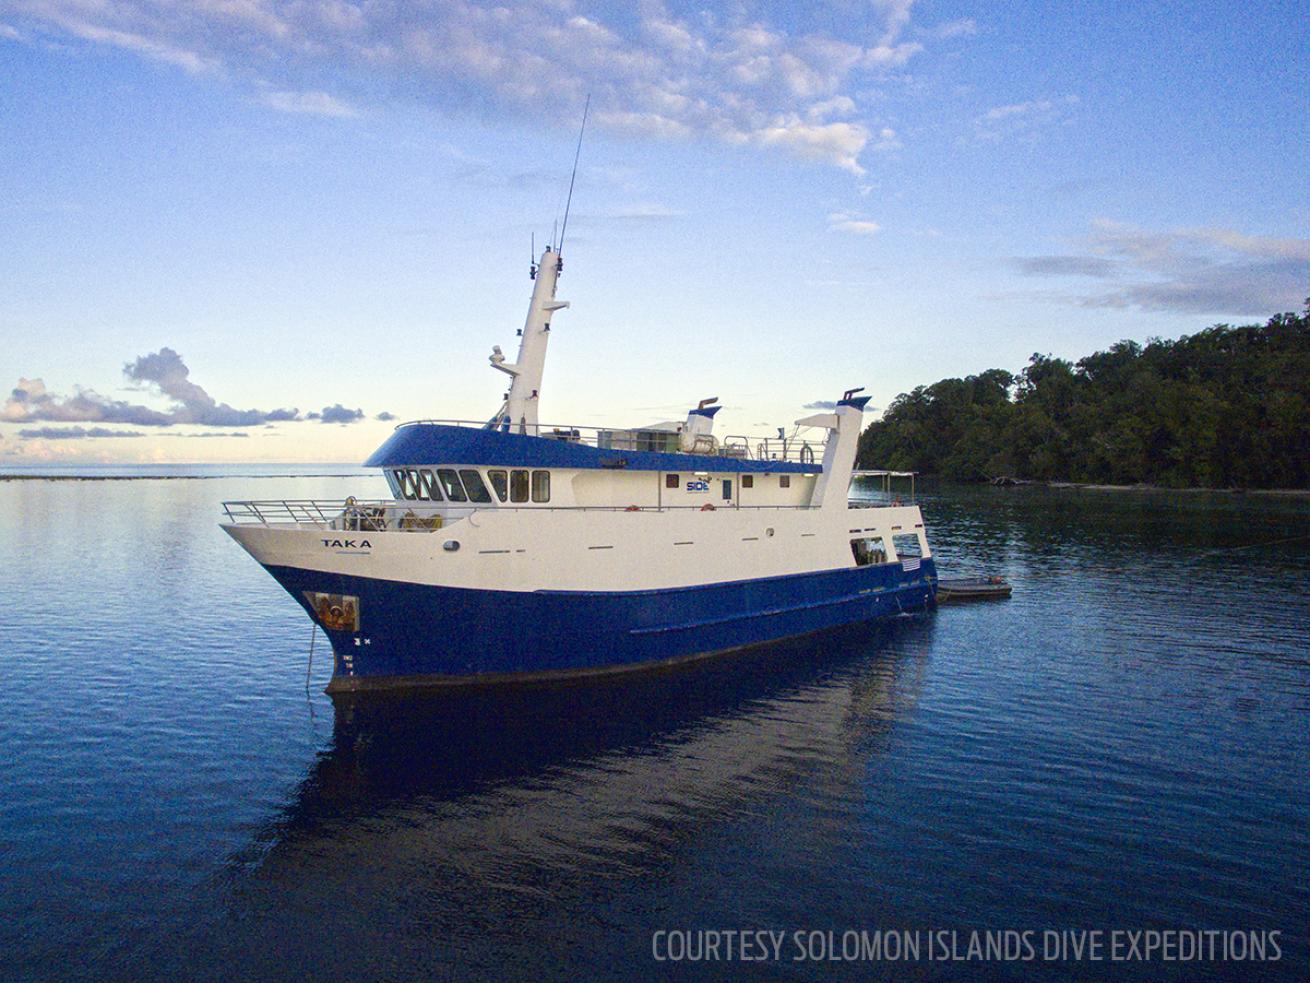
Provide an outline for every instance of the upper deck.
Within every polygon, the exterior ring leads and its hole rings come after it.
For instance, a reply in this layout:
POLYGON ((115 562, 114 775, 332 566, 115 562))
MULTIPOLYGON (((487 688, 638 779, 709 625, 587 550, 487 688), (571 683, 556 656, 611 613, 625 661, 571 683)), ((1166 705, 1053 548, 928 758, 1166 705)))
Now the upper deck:
POLYGON ((385 468, 433 464, 537 468, 601 469, 664 472, 689 471, 705 472, 817 474, 820 470, 829 435, 825 430, 816 438, 727 436, 721 439, 708 434, 689 434, 676 429, 650 428, 622 429, 564 425, 533 424, 515 430, 489 429, 484 423, 460 420, 420 420, 399 425, 389 439, 365 462, 365 466, 385 468))

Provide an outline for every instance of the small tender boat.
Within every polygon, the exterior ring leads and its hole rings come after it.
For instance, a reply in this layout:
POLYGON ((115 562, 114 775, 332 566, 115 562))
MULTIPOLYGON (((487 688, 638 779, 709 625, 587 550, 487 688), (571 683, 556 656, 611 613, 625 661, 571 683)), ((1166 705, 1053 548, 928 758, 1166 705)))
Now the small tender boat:
POLYGON ((965 578, 943 578, 939 580, 936 597, 938 603, 950 603, 980 600, 1003 599, 1011 596, 1012 586, 1000 576, 978 576, 965 578))

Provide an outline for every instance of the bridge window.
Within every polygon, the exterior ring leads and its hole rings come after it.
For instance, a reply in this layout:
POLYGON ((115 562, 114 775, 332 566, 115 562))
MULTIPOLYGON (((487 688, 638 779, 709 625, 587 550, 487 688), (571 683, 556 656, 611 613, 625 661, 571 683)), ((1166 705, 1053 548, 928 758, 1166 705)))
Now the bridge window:
POLYGON ((542 470, 532 471, 532 501, 536 503, 545 503, 550 501, 550 472, 542 470))
POLYGON ((670 473, 665 475, 665 488, 670 489, 678 489, 680 486, 680 476, 674 473, 670 473))
POLYGON ((504 470, 489 470, 488 477, 498 499, 502 503, 507 500, 508 492, 508 472, 504 470))
POLYGON ((491 496, 486 487, 479 472, 472 469, 464 469, 459 472, 470 501, 477 503, 491 503, 491 496))
POLYGON ((420 469, 419 474, 420 484, 418 497, 421 499, 429 499, 433 501, 441 501, 441 495, 434 475, 430 469, 420 469))
POLYGON ((403 469, 395 469, 391 472, 392 476, 393 486, 396 494, 408 500, 412 500, 416 497, 416 493, 409 486, 405 470, 403 469))
POLYGON ((510 474, 510 498, 513 503, 527 502, 529 498, 529 472, 525 470, 512 470, 510 474))
POLYGON ((456 472, 452 469, 438 469, 437 474, 439 482, 447 500, 451 502, 463 502, 467 501, 467 496, 456 472))
POLYGON ((887 560, 885 543, 883 537, 869 537, 865 538, 852 539, 850 543, 853 555, 857 566, 861 566, 885 563, 887 560))
POLYGON ((420 485, 419 477, 417 469, 406 469, 406 481, 411 493, 409 497, 422 499, 426 497, 420 485))

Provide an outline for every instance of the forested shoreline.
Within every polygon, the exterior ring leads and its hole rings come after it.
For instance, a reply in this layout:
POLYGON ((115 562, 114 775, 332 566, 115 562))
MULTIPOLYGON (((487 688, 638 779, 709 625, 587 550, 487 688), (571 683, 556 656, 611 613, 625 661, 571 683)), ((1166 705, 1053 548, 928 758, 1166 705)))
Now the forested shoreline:
POLYGON ((1232 326, 1221 324, 1176 340, 1124 341, 1074 362, 1035 353, 1019 374, 996 368, 964 378, 945 379, 897 396, 881 419, 869 425, 859 438, 858 467, 915 471, 962 481, 983 481, 1003 476, 1026 480, 1221 488, 1310 488, 1310 302, 1302 313, 1277 314, 1262 325, 1232 326))

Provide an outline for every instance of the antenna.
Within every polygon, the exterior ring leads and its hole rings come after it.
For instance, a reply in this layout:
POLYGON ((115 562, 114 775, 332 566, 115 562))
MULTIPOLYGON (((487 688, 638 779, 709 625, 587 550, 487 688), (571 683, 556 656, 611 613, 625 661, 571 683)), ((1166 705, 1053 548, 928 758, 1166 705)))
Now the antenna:
POLYGON ((584 109, 570 182, 564 217, 563 226, 561 230, 558 250, 561 254, 567 227, 569 211, 578 164, 582 142, 590 101, 590 94, 588 94, 584 105, 584 109))

